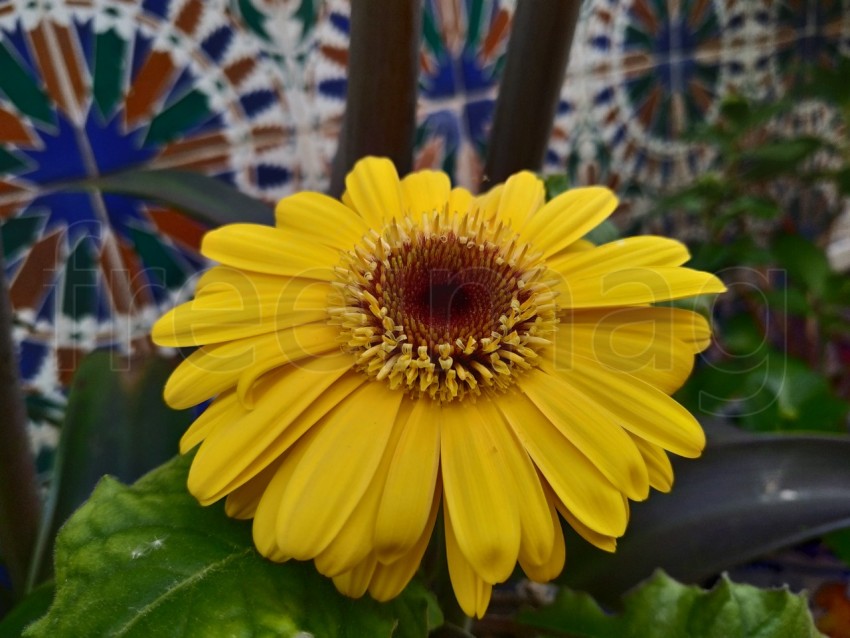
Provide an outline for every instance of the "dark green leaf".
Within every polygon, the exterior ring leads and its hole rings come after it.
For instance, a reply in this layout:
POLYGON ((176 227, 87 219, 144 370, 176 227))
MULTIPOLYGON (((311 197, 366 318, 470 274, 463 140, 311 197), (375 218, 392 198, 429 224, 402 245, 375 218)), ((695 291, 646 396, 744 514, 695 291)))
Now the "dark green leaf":
POLYGON ((775 256, 779 267, 786 269, 788 275, 792 280, 810 291, 817 296, 821 296, 825 292, 831 271, 829 263, 824 251, 806 239, 798 235, 779 235, 771 242, 771 250, 775 256))
POLYGON ((835 180, 836 182, 842 195, 850 195, 850 167, 844 167, 835 174, 835 180))
MULTIPOLYGON (((174 455, 177 451, 179 438, 192 421, 192 413, 175 411, 166 406, 162 398, 162 387, 173 368, 172 364, 156 357, 131 359, 102 351, 93 353, 84 359, 73 381, 57 454, 48 510, 41 536, 40 551, 44 560, 50 560, 49 548, 60 525, 88 498, 98 481, 107 473, 130 483, 174 455)), ((49 572, 49 565, 43 565, 42 573, 49 572)))
POLYGON ((215 226, 231 223, 252 223, 269 225, 274 223, 273 211, 269 205, 242 193, 234 187, 220 180, 196 172, 167 169, 169 170, 134 170, 104 176, 82 182, 83 186, 105 191, 137 196, 173 206, 210 225, 215 226))
POLYGON ((19 638, 23 634, 24 628, 44 615, 50 606, 54 596, 55 590, 53 582, 48 582, 35 589, 6 615, 0 622, 0 638, 19 638))
POLYGON ((850 107, 850 93, 847 86, 847 79, 850 75, 850 62, 838 55, 832 62, 831 67, 815 66, 811 71, 812 80, 806 88, 807 93, 814 97, 818 97, 845 109, 850 107))
POLYGON ((331 581, 319 575, 310 563, 273 563, 260 556, 253 548, 250 523, 227 518, 220 504, 202 508, 184 488, 191 457, 178 457, 128 487, 108 477, 102 480, 92 496, 64 526, 56 543, 56 599, 48 614, 25 634, 31 638, 63 636, 105 636, 175 638, 222 636, 295 636, 302 632, 329 638, 341 637, 426 636, 433 603, 430 594, 415 582, 397 599, 386 605, 368 599, 353 600, 338 594, 331 581))
POLYGON ((633 504, 630 527, 613 555, 593 549, 572 533, 568 547, 570 562, 561 580, 569 586, 588 591, 609 602, 660 567, 678 579, 694 582, 766 553, 850 524, 850 438, 818 436, 762 436, 738 439, 710 444, 701 459, 676 462, 676 483, 670 495, 654 494, 645 502, 633 504))
POLYGON ((740 96, 734 95, 729 95, 722 100, 720 107, 720 118, 727 123, 733 128, 740 130, 748 125, 750 121, 752 109, 750 104, 747 100, 740 96))
POLYGON ((554 604, 538 611, 521 613, 519 619, 522 623, 558 635, 592 638, 682 638, 801 638, 821 636, 814 625, 805 597, 790 593, 787 589, 763 590, 747 585, 733 583, 725 576, 709 591, 678 583, 659 571, 637 589, 626 596, 622 613, 615 615, 606 614, 587 594, 566 590, 560 592, 554 604))
POLYGON ((734 186, 717 175, 709 174, 700 177, 692 184, 673 194, 662 199, 660 205, 661 210, 679 210, 691 213, 706 213, 713 207, 731 198, 734 194, 734 186))
POLYGON ((765 298, 769 307, 777 311, 791 315, 796 315, 801 317, 812 316, 814 313, 811 303, 802 290, 794 286, 789 286, 785 289, 773 289, 761 291, 765 298))
POLYGON ((546 200, 548 201, 566 191, 570 188, 569 176, 565 174, 552 174, 554 175, 549 175, 544 178, 544 183, 546 194, 546 200))
MULTIPOLYGON (((744 397, 751 397, 761 394, 771 404, 775 405, 781 418, 790 421, 799 421, 803 404, 812 397, 823 394, 828 391, 827 382, 821 375, 811 369, 803 362, 776 351, 767 351, 764 364, 753 370, 745 384, 744 397)), ((758 410, 760 405, 745 406, 752 411, 758 410)))
POLYGON ((610 242, 619 239, 619 232, 616 226, 609 220, 605 220, 585 235, 584 239, 598 245, 610 242))
POLYGON ((782 210, 778 203, 772 199, 764 197, 745 195, 734 200, 726 207, 725 214, 732 216, 749 216, 767 219, 771 219, 780 215, 782 210))
POLYGON ((826 535, 823 540, 836 555, 840 559, 847 565, 850 566, 850 528, 839 530, 826 535))
POLYGON ((795 171, 799 164, 818 150, 824 147, 824 143, 817 138, 811 137, 795 137, 797 138, 766 142, 742 154, 741 161, 741 178, 756 180, 772 178, 795 171))

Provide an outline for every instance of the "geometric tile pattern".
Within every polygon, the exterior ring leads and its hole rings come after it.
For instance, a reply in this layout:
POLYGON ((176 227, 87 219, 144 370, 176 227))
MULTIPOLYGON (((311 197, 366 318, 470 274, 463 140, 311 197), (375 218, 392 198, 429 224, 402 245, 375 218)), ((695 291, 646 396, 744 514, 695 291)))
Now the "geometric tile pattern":
POLYGON ((100 194, 79 186, 84 180, 134 167, 196 169, 220 177, 259 197, 276 197, 298 172, 281 157, 281 150, 294 146, 295 132, 285 101, 283 80, 276 65, 260 56, 257 41, 228 16, 224 2, 149 0, 134 2, 123 0, 0 1, 0 230, 22 358, 23 381, 49 393, 65 385, 81 354, 101 345, 127 350, 145 346, 148 327, 161 308, 171 305, 202 263, 196 251, 201 227, 158 205, 130 197, 100 194))

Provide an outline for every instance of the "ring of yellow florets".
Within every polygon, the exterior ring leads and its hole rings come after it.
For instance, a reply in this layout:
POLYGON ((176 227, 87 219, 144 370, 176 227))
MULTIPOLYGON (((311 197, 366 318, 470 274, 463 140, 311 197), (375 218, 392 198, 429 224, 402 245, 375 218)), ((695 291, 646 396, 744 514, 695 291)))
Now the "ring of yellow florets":
POLYGON ((522 371, 532 368, 557 327, 557 310, 551 275, 538 255, 514 233, 498 221, 486 220, 478 214, 425 214, 417 221, 410 217, 394 220, 380 233, 373 231, 356 247, 342 256, 329 309, 332 322, 339 325, 345 346, 354 355, 356 367, 377 380, 386 380, 390 387, 444 402, 508 388, 522 371))

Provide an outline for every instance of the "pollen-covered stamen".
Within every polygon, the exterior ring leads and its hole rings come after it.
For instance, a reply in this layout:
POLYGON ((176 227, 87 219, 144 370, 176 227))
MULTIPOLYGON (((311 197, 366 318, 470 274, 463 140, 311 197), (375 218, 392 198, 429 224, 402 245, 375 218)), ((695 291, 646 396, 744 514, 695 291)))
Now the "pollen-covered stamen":
POLYGON ((471 394, 504 389, 514 381, 516 374, 533 367, 541 349, 548 344, 557 322, 555 300, 549 273, 538 256, 503 225, 485 220, 478 214, 432 214, 415 220, 408 216, 387 226, 381 235, 374 232, 345 256, 337 272, 336 292, 329 310, 334 322, 340 325, 345 344, 356 357, 356 365, 367 374, 418 396, 423 394, 440 401, 450 401, 471 394))

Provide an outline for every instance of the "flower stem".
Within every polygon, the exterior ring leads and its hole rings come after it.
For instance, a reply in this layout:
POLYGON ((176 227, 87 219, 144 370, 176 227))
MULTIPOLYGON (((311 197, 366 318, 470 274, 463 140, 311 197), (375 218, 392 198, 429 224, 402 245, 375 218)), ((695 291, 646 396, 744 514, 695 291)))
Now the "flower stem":
POLYGON ((522 169, 539 170, 542 165, 562 86, 581 4, 581 0, 519 0, 513 20, 503 75, 496 104, 481 191, 504 181, 512 174, 522 169))
POLYGON ((401 176, 410 171, 412 163, 422 10, 421 0, 359 0, 352 2, 346 109, 337 152, 333 163, 330 189, 331 195, 338 196, 344 191, 344 178, 357 160, 366 155, 381 155, 391 158, 401 176))
POLYGON ((2 250, 0 245, 0 442, 0 547, 12 584, 13 594, 16 599, 22 598, 26 592, 26 580, 36 538, 41 507, 34 461, 30 449, 27 428, 27 416, 17 370, 17 358, 12 338, 12 310, 5 274, 2 250))

